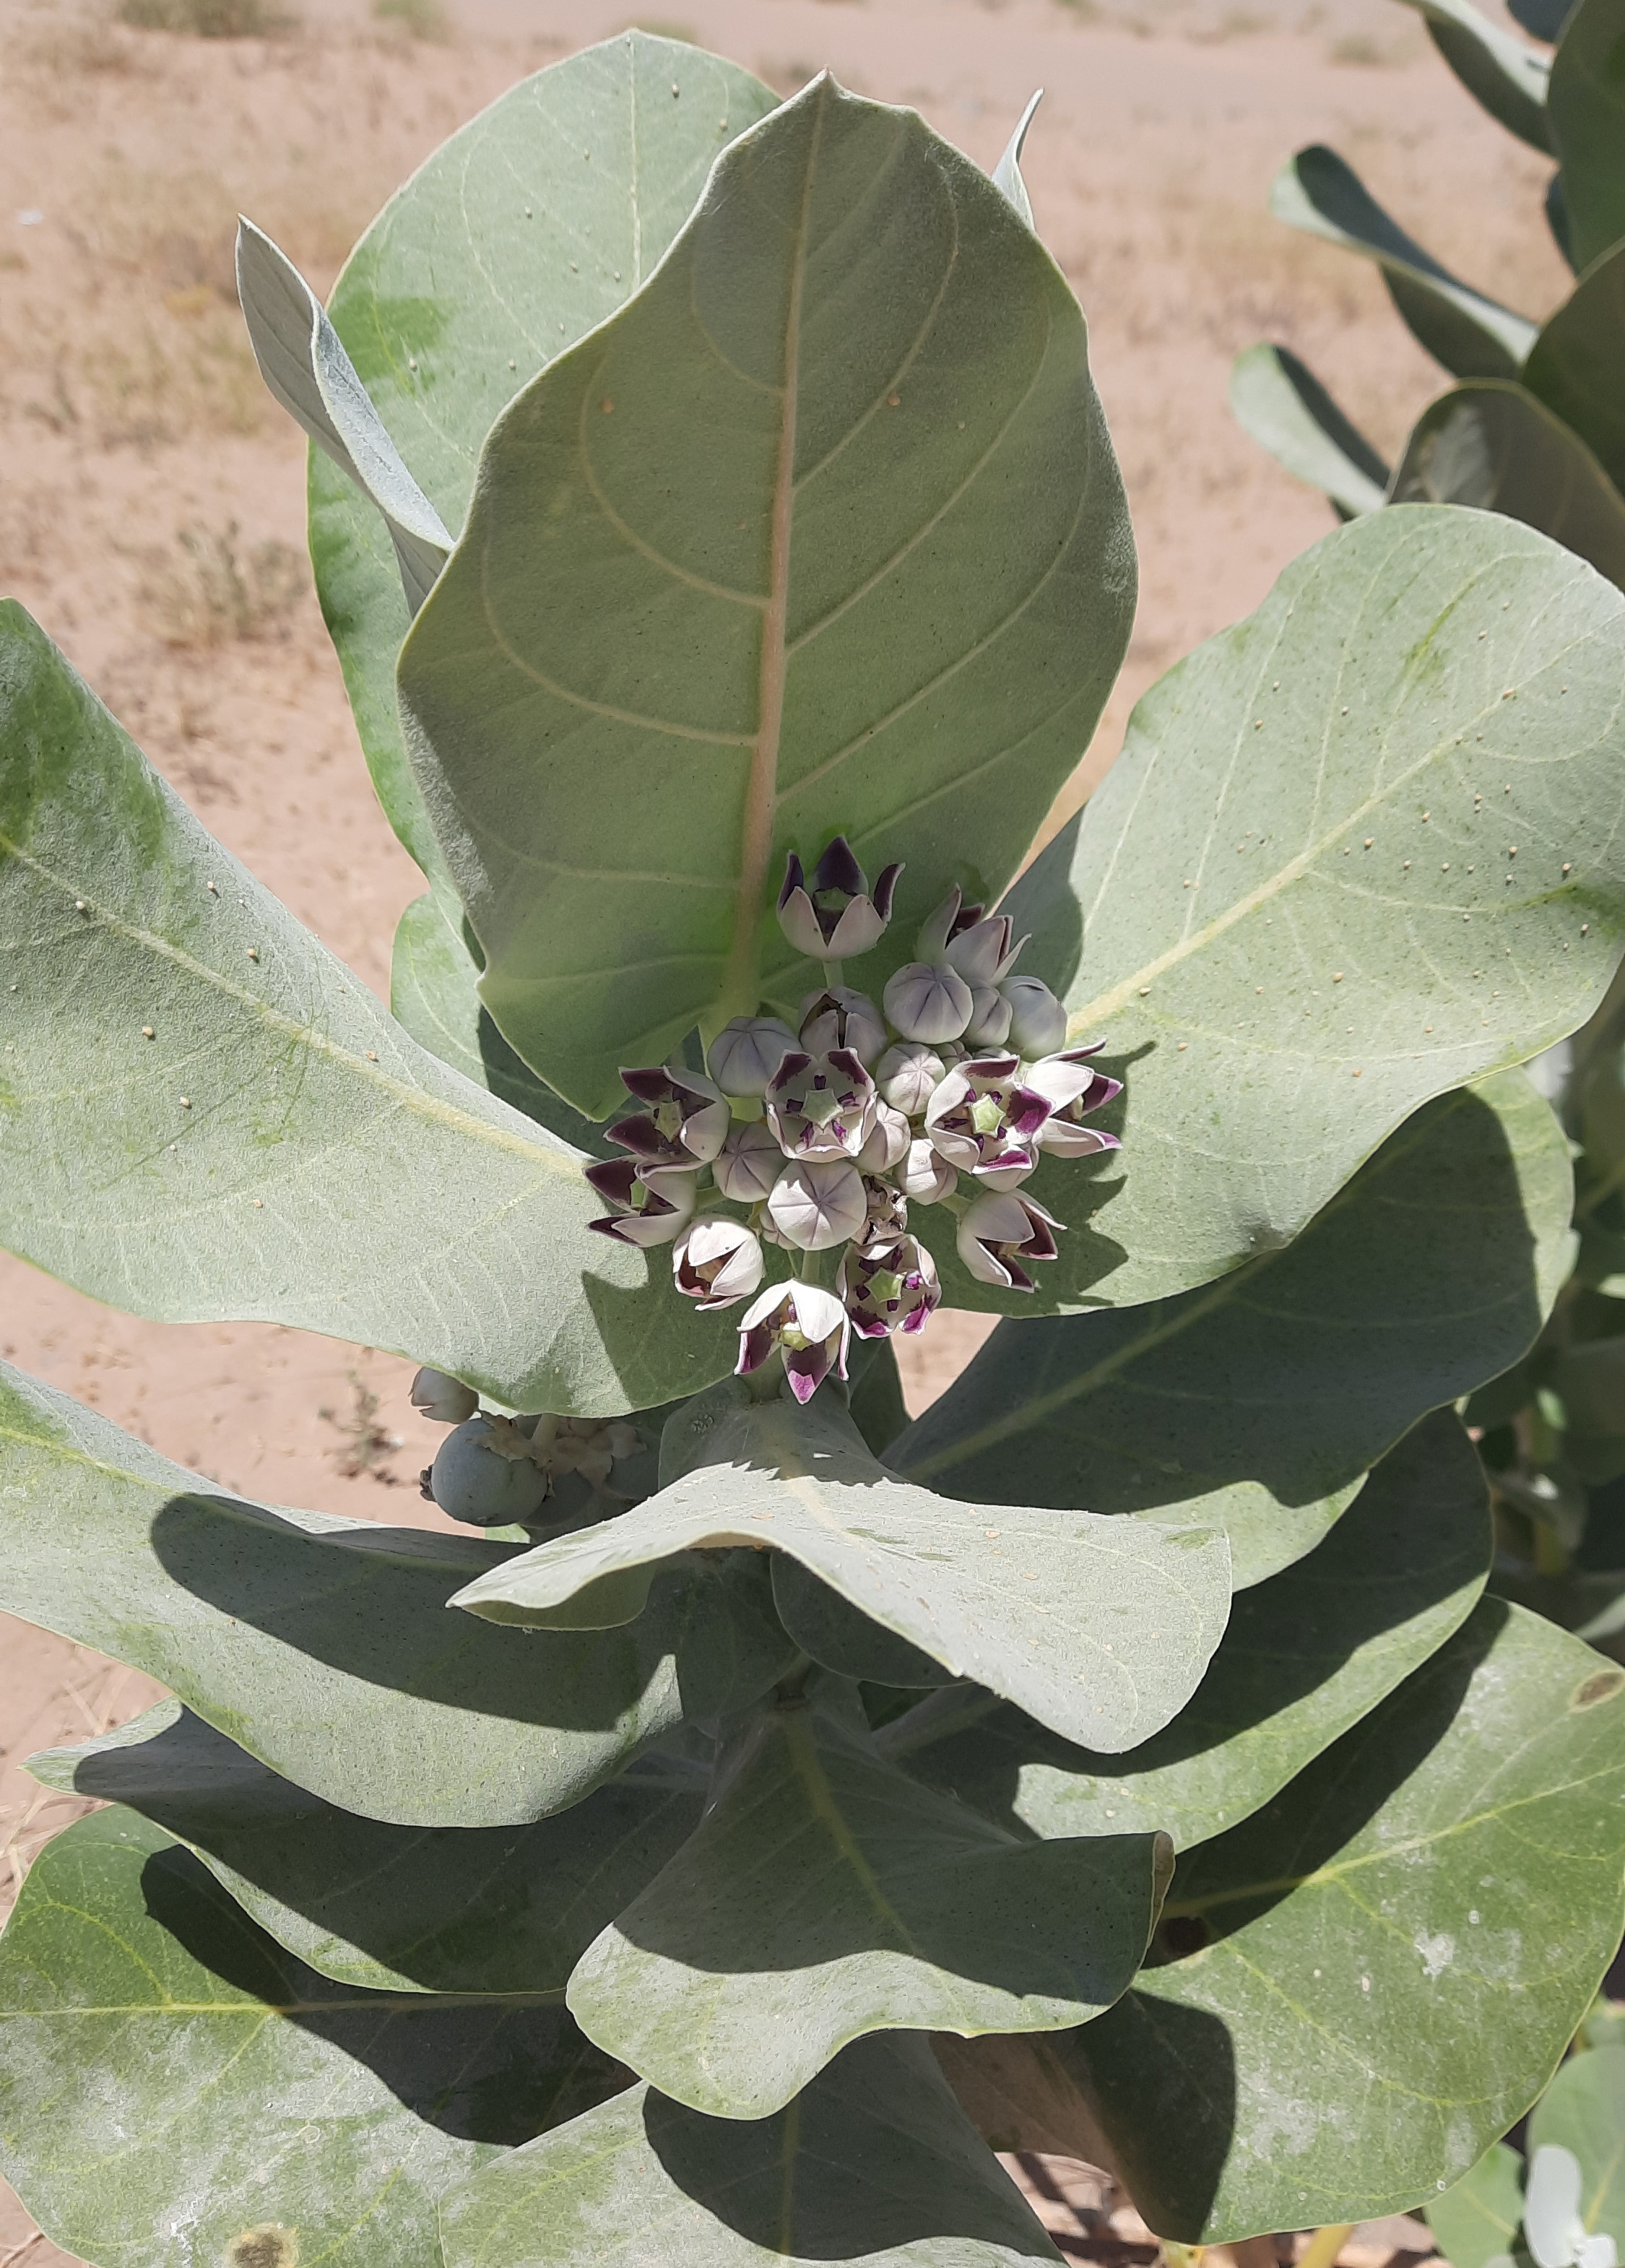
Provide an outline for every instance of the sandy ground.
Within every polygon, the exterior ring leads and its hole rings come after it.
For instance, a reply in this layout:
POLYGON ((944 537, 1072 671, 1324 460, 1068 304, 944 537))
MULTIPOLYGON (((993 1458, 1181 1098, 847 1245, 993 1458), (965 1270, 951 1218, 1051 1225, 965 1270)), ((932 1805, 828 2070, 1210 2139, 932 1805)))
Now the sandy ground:
MULTIPOLYGON (((1143 597, 1127 671, 1077 782, 1076 802, 1115 753, 1132 699, 1193 644, 1256 605, 1282 566, 1329 524, 1323 503, 1282 475, 1231 423, 1224 400, 1231 357, 1260 336, 1284 339, 1324 372, 1378 444, 1392 449, 1439 381, 1362 266, 1273 225, 1261 210, 1269 178, 1295 146, 1329 139, 1437 252, 1534 315, 1561 298, 1564 277, 1538 217, 1539 161, 1486 122, 1437 63, 1415 17, 1384 0, 661 0, 670 13, 630 16, 627 0, 392 0, 433 38, 332 0, 274 39, 207 40, 131 28, 68 0, 0 1, 0 585, 34 612, 211 828, 381 994, 393 924, 418 882, 374 806, 302 555, 302 442, 259 387, 231 293, 231 232, 239 209, 260 220, 325 291, 349 244, 393 186, 453 128, 526 71, 634 20, 721 48, 788 92, 824 63, 861 92, 909 104, 989 166, 1034 86, 1047 90, 1025 163, 1040 228, 1090 314, 1097 376, 1124 467, 1141 549, 1143 597)), ((74 1393, 181 1462, 267 1500, 438 1525, 414 1484, 438 1437, 406 1405, 409 1366, 392 1356, 264 1326, 164 1327, 126 1319, 0 1257, 0 1355, 74 1393)), ((0 1617, 0 1906, 40 1839, 66 1818, 18 1769, 34 1748, 130 1715, 154 1689, 78 1650, 0 1617)), ((907 1375, 915 1408, 941 1389, 986 1325, 940 1317, 907 1375)), ((0 2198, 0 2266, 61 2259, 0 2198)))

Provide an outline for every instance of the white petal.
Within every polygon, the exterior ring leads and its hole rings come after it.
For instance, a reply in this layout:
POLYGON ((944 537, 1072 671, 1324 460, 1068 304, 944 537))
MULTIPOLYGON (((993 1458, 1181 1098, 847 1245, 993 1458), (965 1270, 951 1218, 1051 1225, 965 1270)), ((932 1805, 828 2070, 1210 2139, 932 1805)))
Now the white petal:
POLYGON ((778 918, 784 935, 797 951, 810 958, 824 959, 827 951, 811 898, 805 889, 796 889, 779 910, 778 918))
POLYGON ((1537 2268, 1572 2268, 1577 2242, 1585 2234, 1580 2213, 1582 2172, 1575 2154, 1562 2145, 1547 2144, 1537 2149, 1531 2162, 1525 2194, 1524 2232, 1537 2268))

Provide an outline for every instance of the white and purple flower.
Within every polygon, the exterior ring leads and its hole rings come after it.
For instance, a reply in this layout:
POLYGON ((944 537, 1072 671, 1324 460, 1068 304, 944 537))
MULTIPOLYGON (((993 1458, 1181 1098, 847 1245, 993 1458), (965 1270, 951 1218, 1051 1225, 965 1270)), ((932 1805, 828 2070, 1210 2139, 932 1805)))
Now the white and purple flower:
POLYGON ((776 1352, 782 1356, 788 1382, 796 1399, 804 1405, 830 1373, 845 1380, 850 1324, 842 1302, 829 1291, 793 1282, 768 1286, 747 1310, 739 1325, 739 1353, 735 1375, 744 1375, 760 1369, 776 1352))
POLYGON ((836 961, 864 953, 879 942, 889 922, 895 884, 903 869, 900 863, 885 868, 871 893, 867 879, 844 836, 836 836, 819 858, 809 884, 798 855, 790 852, 777 909, 782 930, 798 953, 823 961, 836 961))

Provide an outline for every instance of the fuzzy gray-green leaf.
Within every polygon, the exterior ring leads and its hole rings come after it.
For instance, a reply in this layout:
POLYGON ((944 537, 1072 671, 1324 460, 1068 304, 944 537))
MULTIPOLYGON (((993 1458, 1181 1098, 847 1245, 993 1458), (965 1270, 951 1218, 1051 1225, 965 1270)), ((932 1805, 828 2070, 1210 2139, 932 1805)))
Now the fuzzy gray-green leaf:
POLYGON ((580 2117, 447 2192, 440 2213, 446 2268, 825 2268, 861 2260, 864 2268, 1022 2268, 1061 2257, 954 2102, 924 2040, 893 2035, 861 2040, 847 2050, 785 2110, 760 2121, 724 2120, 695 2112, 642 2086, 580 2117))
POLYGON ((1003 1694, 1062 1734, 1112 1751, 1136 1744, 1175 1715, 1195 1689, 1224 1627, 1230 1599, 1228 1550, 1222 1535, 1194 1528, 952 1501, 899 1481, 876 1462, 840 1404, 823 1391, 804 1410, 786 1400, 754 1403, 743 1385, 730 1383, 692 1403, 667 1429, 661 1474, 680 1476, 612 1523, 554 1540, 466 1585, 452 1602, 482 1617, 540 1626, 623 1620, 658 1565, 683 1552, 753 1543, 791 1555, 872 1619, 953 1670, 1003 1694))
MULTIPOLYGON (((1525 367, 1524 384, 1586 444, 1614 490, 1620 514, 1625 517, 1625 501, 1617 495, 1625 486, 1625 406, 1621 406, 1619 372, 1625 357, 1625 242, 1603 252, 1579 276, 1572 293, 1546 323, 1525 367)), ((1620 171, 1625 175, 1625 155, 1621 156, 1620 171)))
POLYGON ((487 959, 481 995, 516 1051, 589 1114, 617 1100, 617 1065, 646 1061, 769 998, 794 1003, 816 978, 770 920, 788 848, 812 858, 837 830, 871 868, 906 860, 891 933, 860 979, 873 991, 952 878, 985 900, 1003 889, 1089 739, 1125 648, 1135 590, 1132 545, 1121 483, 1089 373, 1083 314, 1050 258, 988 177, 907 112, 849 96, 826 77, 731 144, 663 265, 624 310, 549 365, 503 415, 488 440, 463 537, 401 651, 399 681, 407 734, 454 881, 487 959))
POLYGON ((1296 153, 1272 186, 1268 209, 1280 220, 1376 261, 1399 312, 1419 343, 1456 377, 1515 378, 1535 338, 1538 327, 1456 277, 1403 231, 1375 201, 1347 163, 1327 146, 1315 144, 1296 153))
POLYGON ((1491 2268, 1492 2262, 1511 2262, 1521 2216, 1523 2161, 1517 2151, 1498 2141, 1462 2178, 1426 2205, 1427 2220, 1443 2253, 1454 2268, 1491 2268))
POLYGON ((874 2031, 1043 2032, 1088 2021, 1126 1990, 1143 1956, 1171 1865, 1167 1842, 1152 1831, 1035 1842, 912 1781, 831 1712, 802 1701, 762 1712, 721 1763, 717 1789, 696 1832, 585 1953, 569 1984, 568 2005, 586 2035, 676 2101, 729 2118, 759 2118, 783 2109, 851 2040, 874 2031))
MULTIPOLYGON (((1393 501, 1453 504, 1504 513, 1554 538, 1625 588, 1625 499, 1582 435, 1583 426, 1562 395, 1573 363, 1547 343, 1568 317, 1572 300, 1549 323, 1526 366, 1522 384, 1482 380, 1457 387, 1430 406, 1412 431, 1393 482, 1393 501), (1541 397, 1554 393, 1560 416, 1541 397)), ((1625 308, 1621 308, 1616 340, 1625 341, 1625 308)))
MULTIPOLYGON (((1030 1189, 1073 1228, 1026 1310, 1141 1301, 1190 1288, 1290 1240, 1393 1130, 1431 1096, 1530 1057, 1587 1021, 1612 979, 1625 935, 1625 836, 1616 823, 1625 763, 1625 597, 1582 563, 1516 520, 1451 508, 1397 504, 1332 533, 1289 568, 1261 610, 1177 666, 1137 706, 1122 753, 1080 817, 1028 869, 1007 902, 1030 964, 1065 993, 1075 1038, 1104 1037, 1102 1063, 1127 1083, 1107 1114, 1125 1145, 1093 1177, 1047 1159, 1030 1189)), ((951 1302, 1022 1309, 1013 1294, 989 1295, 944 1271, 951 1302)))
POLYGON ((1532 2112, 1528 2132, 1529 2157, 1548 2144, 1568 2148, 1577 2161, 1581 2175, 1580 2215, 1587 2234, 1610 2235, 1618 2248, 1625 2244, 1625 2046, 1602 2045, 1574 2056, 1562 2065, 1532 2112))
POLYGON ((0 1073, 0 1243, 94 1296, 154 1320, 265 1319, 393 1349, 470 1380, 513 1408, 599 1414, 651 1406, 703 1385, 729 1366, 727 1335, 703 1328, 672 1288, 669 1266, 587 1231, 601 1204, 583 1177, 581 1154, 425 1052, 380 1007, 370 991, 207 834, 24 611, 9 601, 0 610, 0 968, 8 1045, 0 1073))
POLYGON ((324 1977, 371 1990, 562 1995, 575 1962, 604 1926, 674 1853, 698 1822, 706 1788, 703 1768, 656 1758, 633 1767, 562 1815, 512 1827, 404 1827, 350 1813, 293 1785, 173 1700, 125 1727, 77 1747, 49 1749, 29 1758, 27 1769, 48 1786, 126 1806, 188 1845, 262 1930, 324 1977))
POLYGON ((1066 2039, 1085 2066, 1127 2183, 1154 2227, 1185 2242, 1362 2219, 1410 2207, 1466 2172, 1537 2095, 1586 2013, 1625 1919, 1625 1673, 1539 1618, 1488 1600, 1426 1666, 1250 1821, 1180 1858, 1158 1935, 1158 1960, 1113 2012, 1066 2039))
POLYGON ((1561 163, 1573 266, 1581 273, 1625 236, 1625 166, 1620 155, 1625 144, 1625 71, 1621 70, 1621 40, 1625 39, 1625 0, 1582 0, 1568 17, 1552 69, 1549 107, 1556 151, 1561 163))
POLYGON ((213 1488, 66 1396, 0 1365, 0 1607, 142 1668, 276 1772, 348 1810, 405 1825, 473 1827, 523 1822, 575 1803, 688 1718, 747 1705, 783 1672, 794 1653, 774 1616, 766 1565, 738 1556, 689 1562, 663 1580, 638 1620, 615 1631, 526 1637, 444 1612, 456 1586, 503 1563, 503 1545, 322 1515, 276 1513, 213 1488))
POLYGON ((1550 154, 1553 145, 1547 102, 1551 61, 1493 22, 1468 0, 1408 0, 1423 18, 1435 45, 1461 83, 1500 124, 1541 153, 1550 154))
MULTIPOLYGON (((390 201, 354 248, 332 292, 330 318, 381 421, 451 529, 461 528, 481 445, 500 410, 545 364, 611 314, 642 284, 690 213, 717 151, 776 104, 772 91, 739 67, 686 43, 633 30, 561 61, 515 85, 438 149, 390 201)), ((405 846, 432 880, 444 880, 440 857, 401 740, 393 669, 410 619, 382 519, 327 456, 312 447, 309 476, 310 541, 319 593, 380 801, 405 846)))
POLYGON ((1231 409, 1242 426, 1295 477, 1324 490, 1344 519, 1381 508, 1386 499, 1388 468, 1305 364, 1286 347, 1261 342, 1239 354, 1232 366, 1229 391, 1231 409))
POLYGON ((1086 1315, 1001 1323, 955 1385, 891 1447, 888 1462, 918 1484, 986 1501, 1070 1506, 1222 1528, 1230 1538, 1235 1588, 1262 1580, 1316 1545, 1375 1462, 1423 1415, 1511 1367, 1536 1336, 1570 1268, 1572 1182, 1565 1138, 1550 1108, 1519 1071, 1439 1098, 1399 1130, 1293 1241, 1180 1299, 1086 1315))
POLYGON ((883 1727, 877 1742, 883 1755, 996 1819, 1046 1837, 1113 1834, 1162 1828, 1181 1849, 1225 1831, 1253 1813, 1430 1657, 1468 1615, 1482 1590, 1492 1550, 1486 1489, 1476 1455, 1452 1412, 1429 1417, 1380 1462, 1324 1542, 1304 1559, 1236 1599, 1227 1629, 1198 1690, 1174 1722, 1141 1747, 1108 1758, 1067 1744, 1011 1707, 957 1692, 938 1697, 883 1727))
POLYGON ((0 2168, 50 2237, 77 2256, 131 2268, 236 2267, 439 2268, 435 2211, 441 2191, 612 2093, 619 2076, 557 2007, 520 1999, 368 1993, 330 1983, 272 1944, 187 1850, 136 1815, 114 1807, 68 1828, 37 1858, 0 1943, 0 2168))

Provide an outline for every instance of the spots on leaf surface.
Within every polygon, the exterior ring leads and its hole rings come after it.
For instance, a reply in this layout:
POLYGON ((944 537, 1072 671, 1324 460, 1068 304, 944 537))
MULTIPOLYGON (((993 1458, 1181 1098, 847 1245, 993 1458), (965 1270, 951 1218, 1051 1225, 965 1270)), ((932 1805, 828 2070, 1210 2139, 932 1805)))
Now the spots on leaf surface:
POLYGON ((298 2268, 298 2249, 297 2231, 279 2224, 262 2224, 243 2232, 231 2242, 224 2255, 224 2268, 298 2268))
POLYGON ((1598 1671, 1586 1678, 1575 1691, 1570 1705, 1575 1711, 1587 1709, 1612 1697, 1625 1687, 1625 1669, 1613 1668, 1598 1671))

